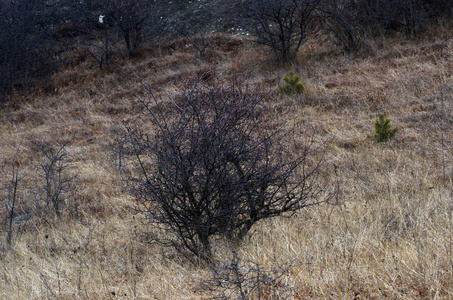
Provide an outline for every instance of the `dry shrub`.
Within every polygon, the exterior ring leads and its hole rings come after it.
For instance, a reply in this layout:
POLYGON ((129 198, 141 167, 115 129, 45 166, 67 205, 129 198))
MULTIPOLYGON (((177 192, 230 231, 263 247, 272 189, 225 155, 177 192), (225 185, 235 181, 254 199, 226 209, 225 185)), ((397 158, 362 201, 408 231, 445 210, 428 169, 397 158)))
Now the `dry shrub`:
POLYGON ((154 225, 167 231, 165 238, 150 236, 152 240, 209 261, 212 253, 211 246, 213 238, 220 236, 239 243, 258 221, 284 214, 291 214, 303 208, 321 203, 320 194, 327 188, 321 183, 320 174, 324 164, 325 147, 316 147, 311 136, 299 145, 299 154, 295 155, 283 148, 287 137, 277 128, 262 126, 263 111, 260 107, 264 97, 259 93, 245 92, 237 86, 225 87, 201 85, 201 79, 195 79, 174 102, 177 117, 171 119, 152 107, 153 103, 144 102, 144 117, 158 129, 151 141, 146 131, 127 125, 126 151, 136 161, 138 177, 134 178, 134 193, 141 205, 140 209, 154 225))

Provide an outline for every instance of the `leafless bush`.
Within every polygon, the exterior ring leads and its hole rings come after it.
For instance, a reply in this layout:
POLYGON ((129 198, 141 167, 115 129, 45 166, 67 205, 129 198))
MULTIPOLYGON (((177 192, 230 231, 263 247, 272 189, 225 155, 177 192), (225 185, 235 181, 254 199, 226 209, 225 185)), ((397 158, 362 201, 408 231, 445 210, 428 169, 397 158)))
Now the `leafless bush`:
POLYGON ((188 30, 187 30, 182 33, 192 47, 196 50, 197 56, 198 58, 202 59, 206 58, 206 50, 210 47, 212 46, 212 41, 209 37, 209 34, 205 32, 201 32, 201 31, 197 33, 192 32, 192 33, 188 30))
POLYGON ((325 149, 318 149, 309 141, 301 147, 299 153, 293 154, 284 147, 285 134, 276 129, 265 129, 261 106, 263 96, 241 90, 237 87, 206 87, 197 82, 187 88, 175 103, 176 116, 170 119, 157 108, 144 101, 145 107, 144 113, 157 128, 157 132, 151 136, 137 128, 128 127, 129 153, 134 156, 140 176, 135 179, 133 192, 141 204, 140 210, 145 213, 151 223, 167 232, 164 238, 151 235, 154 240, 175 248, 184 253, 191 253, 208 260, 211 255, 211 241, 214 236, 222 236, 233 241, 240 241, 249 231, 255 223, 263 219, 297 211, 303 208, 320 202, 318 197, 324 188, 320 183, 319 175, 324 159, 322 154, 325 149), (314 159, 314 151, 321 155, 319 160, 314 159))
POLYGON ((6 241, 9 246, 11 245, 13 233, 13 223, 15 215, 15 210, 18 204, 19 198, 19 188, 20 182, 24 179, 25 175, 20 169, 20 163, 18 160, 18 156, 17 152, 13 157, 2 162, 0 160, 0 188, 3 193, 3 197, 2 201, 5 207, 6 218, 6 232, 7 234, 6 241))
MULTIPOLYGON (((38 188, 38 199, 44 203, 46 213, 50 211, 52 207, 57 216, 61 217, 62 210, 65 205, 68 198, 72 197, 75 191, 74 177, 67 172, 68 164, 68 157, 66 147, 71 141, 66 142, 61 145, 57 146, 52 145, 44 141, 34 140, 33 145, 34 150, 42 155, 42 159, 39 165, 38 173, 39 179, 44 181, 42 187, 38 188)), ((38 208, 40 205, 38 202, 38 208)))
POLYGON ((373 32, 404 31, 408 37, 412 37, 420 33, 427 22, 429 18, 427 11, 428 7, 426 2, 418 0, 403 0, 399 1, 387 0, 376 1, 366 0, 361 0, 354 4, 354 8, 357 21, 373 32))
POLYGON ((328 31, 332 32, 335 36, 339 44, 348 52, 356 52, 362 50, 364 44, 364 28, 355 18, 355 13, 354 3, 346 0, 341 0, 337 1, 323 1, 318 10, 319 15, 326 26, 328 31))
POLYGON ((308 26, 312 20, 312 15, 322 0, 252 0, 248 6, 248 14, 251 20, 249 29, 257 38, 257 42, 271 48, 284 62, 292 59, 298 51, 299 47, 306 37, 306 31, 308 26))
POLYGON ((154 38, 162 28, 163 19, 159 18, 158 11, 157 1, 153 0, 98 0, 94 1, 79 1, 71 3, 71 7, 73 11, 72 16, 74 20, 74 27, 83 36, 79 39, 80 45, 92 55, 94 59, 98 61, 100 68, 109 67, 112 62, 113 51, 119 42, 123 41, 128 55, 132 56, 137 53, 144 42, 151 36, 154 38))
POLYGON ((363 50, 365 34, 375 35, 380 34, 385 34, 393 32, 401 32, 405 33, 407 37, 412 38, 420 34, 426 27, 426 25, 452 9, 452 5, 442 0, 423 1, 417 0, 404 0, 400 1, 386 0, 373 1, 369 0, 350 1, 346 0, 338 0, 332 1, 326 0, 321 3, 317 11, 322 21, 326 24, 328 29, 333 32, 342 46, 348 51, 352 51, 363 50))
POLYGON ((239 254, 233 250, 231 259, 227 263, 216 265, 211 265, 211 278, 202 283, 201 290, 219 293, 217 298, 224 299, 294 299, 294 288, 289 285, 286 280, 284 280, 294 266, 294 262, 284 265, 279 264, 275 259, 276 267, 272 268, 265 268, 260 263, 252 261, 247 261, 241 258, 239 254))

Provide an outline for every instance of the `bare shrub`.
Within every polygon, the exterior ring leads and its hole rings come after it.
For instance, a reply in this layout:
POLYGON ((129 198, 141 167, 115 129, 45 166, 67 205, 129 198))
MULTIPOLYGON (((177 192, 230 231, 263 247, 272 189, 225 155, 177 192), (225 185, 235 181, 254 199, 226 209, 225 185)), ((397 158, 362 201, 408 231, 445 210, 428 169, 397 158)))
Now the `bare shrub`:
POLYGON ((249 30, 256 36, 258 43, 268 46, 284 61, 292 60, 306 37, 307 28, 312 20, 312 15, 321 0, 252 0, 248 5, 248 14, 250 18, 249 30))
POLYGON ((364 27, 357 21, 356 16, 355 6, 354 2, 343 0, 338 1, 324 1, 318 10, 322 20, 326 26, 328 31, 332 32, 335 36, 338 44, 339 44, 348 52, 356 52, 362 50, 365 44, 364 39, 364 27))
POLYGON ((197 56, 197 58, 202 59, 208 58, 206 56, 206 50, 210 47, 212 47, 212 37, 210 37, 208 33, 204 32, 198 32, 196 35, 192 34, 192 35, 187 32, 191 32, 187 30, 182 33, 192 47, 196 50, 197 56))
POLYGON ((162 29, 162 19, 158 16, 159 10, 156 1, 152 0, 98 0, 96 1, 83 1, 71 3, 72 12, 75 26, 78 32, 82 34, 83 38, 79 39, 81 45, 99 64, 99 68, 109 67, 112 62, 114 51, 118 43, 123 40, 128 56, 132 56, 136 54, 144 43, 150 36, 154 38, 162 29))
POLYGON ((152 224, 166 231, 165 238, 150 234, 151 238, 168 246, 172 246, 184 253, 190 253, 207 260, 211 255, 211 241, 214 236, 222 236, 233 241, 240 241, 249 231, 255 223, 263 219, 297 211, 305 207, 320 203, 319 196, 324 188, 320 183, 319 175, 324 160, 322 154, 325 149, 316 149, 311 140, 301 147, 298 154, 292 153, 284 147, 285 134, 276 129, 265 128, 261 106, 263 95, 244 91, 237 87, 206 87, 197 82, 187 88, 175 103, 176 116, 170 118, 162 113, 159 105, 155 107, 145 101, 144 113, 157 128, 157 132, 151 136, 139 129, 128 126, 129 153, 133 154, 138 167, 139 176, 134 179, 134 193, 141 204, 140 209, 152 224), (317 161, 314 157, 314 150, 321 156, 317 161))
MULTIPOLYGON (((68 157, 66 147, 72 141, 68 141, 59 146, 55 146, 43 141, 33 140, 33 147, 35 151, 42 155, 42 159, 39 164, 38 175, 39 179, 44 181, 42 187, 38 188, 38 199, 44 202, 45 211, 48 212, 53 208, 53 210, 58 217, 61 217, 63 207, 66 205, 66 201, 72 196, 75 191, 75 187, 74 183, 75 177, 68 173, 68 157)), ((40 205, 38 202, 38 208, 40 205)))
POLYGON ((318 11, 322 21, 326 24, 328 29, 335 34, 338 42, 348 51, 367 50, 366 48, 362 49, 366 45, 364 39, 365 34, 377 35, 395 32, 404 32, 408 38, 412 38, 424 31, 429 23, 446 14, 450 13, 453 5, 443 0, 432 0, 428 1, 414 0, 403 0, 399 1, 389 0, 382 0, 378 1, 366 0, 353 1, 343 0, 329 1, 327 0, 320 3, 318 11))
POLYGON ((404 31, 408 37, 413 37, 422 31, 428 20, 427 9, 428 9, 427 4, 419 0, 403 0, 399 1, 387 0, 380 1, 360 0, 354 6, 357 20, 370 30, 375 32, 404 31))
POLYGON ((295 265, 294 262, 284 265, 280 264, 274 258, 276 266, 272 268, 267 268, 256 262, 242 259, 238 253, 233 250, 231 258, 226 263, 213 265, 211 267, 211 278, 202 283, 201 290, 219 293, 217 298, 224 299, 294 299, 294 288, 289 285, 285 279, 295 265))
POLYGON ((6 243, 10 246, 12 242, 13 230, 13 223, 15 215, 15 210, 18 205, 19 197, 19 187, 20 183, 25 177, 24 173, 20 171, 20 163, 18 160, 18 156, 17 152, 12 158, 0 162, 0 188, 3 193, 2 201, 4 205, 5 209, 6 229, 6 243))

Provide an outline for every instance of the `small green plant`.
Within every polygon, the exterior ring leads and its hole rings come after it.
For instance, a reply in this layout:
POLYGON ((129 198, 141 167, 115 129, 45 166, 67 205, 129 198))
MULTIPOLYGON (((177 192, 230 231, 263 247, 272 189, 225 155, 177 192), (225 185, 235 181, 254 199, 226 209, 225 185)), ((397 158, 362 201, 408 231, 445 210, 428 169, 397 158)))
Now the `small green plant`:
POLYGON ((294 76, 294 72, 289 72, 289 73, 283 80, 285 81, 286 85, 282 87, 279 88, 279 92, 282 94, 290 95, 295 94, 300 94, 306 91, 306 87, 304 82, 299 82, 300 78, 299 76, 294 76))
POLYGON ((389 140, 394 137, 394 136, 398 130, 398 128, 391 128, 390 120, 386 117, 385 113, 383 113, 378 115, 378 118, 375 123, 375 132, 374 136, 368 135, 368 138, 375 140, 377 142, 385 142, 389 140))

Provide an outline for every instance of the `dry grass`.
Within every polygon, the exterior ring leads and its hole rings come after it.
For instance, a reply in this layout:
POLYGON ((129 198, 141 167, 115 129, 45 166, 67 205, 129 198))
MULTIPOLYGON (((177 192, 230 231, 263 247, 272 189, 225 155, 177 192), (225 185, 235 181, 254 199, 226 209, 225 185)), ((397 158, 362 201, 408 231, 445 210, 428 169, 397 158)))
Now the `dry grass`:
MULTIPOLYGON (((12 248, 8 250, 2 236, 0 254, 0 299, 187 299, 208 298, 215 294, 197 289, 202 281, 209 277, 209 268, 191 265, 171 250, 140 242, 138 234, 144 225, 132 209, 135 204, 118 175, 109 146, 116 138, 122 121, 134 121, 141 107, 133 93, 144 96, 143 87, 135 74, 154 90, 157 98, 165 100, 182 88, 184 81, 209 71, 209 79, 220 84, 235 80, 265 90, 277 87, 288 72, 293 71, 305 81, 308 90, 307 95, 287 98, 271 93, 273 98, 267 102, 269 123, 295 129, 297 137, 309 126, 319 139, 330 139, 329 161, 338 171, 324 174, 329 182, 341 181, 341 192, 335 202, 304 210, 290 218, 278 218, 259 223, 238 250, 243 260, 257 262, 264 268, 273 268, 277 262, 283 264, 296 263, 282 279, 288 285, 294 287, 292 297, 300 299, 318 298, 375 299, 453 298, 453 221, 452 217, 453 165, 450 146, 452 140, 453 92, 445 91, 445 111, 441 111, 440 90, 447 86, 453 87, 453 31, 447 27, 434 28, 417 41, 403 41, 396 36, 383 42, 373 42, 373 53, 365 57, 348 56, 330 45, 309 41, 295 63, 285 67, 273 62, 261 50, 235 37, 221 36, 207 61, 200 61, 182 40, 165 47, 161 58, 145 54, 131 63, 117 62, 112 72, 90 69, 89 61, 55 75, 50 82, 54 85, 51 94, 36 93, 26 97, 16 97, 14 106, 0 110, 0 160, 10 157, 17 153, 28 174, 23 187, 34 183, 32 164, 37 155, 30 150, 30 141, 35 138, 58 142, 74 139, 68 147, 70 171, 78 177, 78 216, 65 215, 62 220, 52 219, 47 222, 34 218, 16 228, 12 248), (395 126, 400 128, 395 139, 385 144, 376 144, 365 137, 372 133, 374 120, 380 112, 387 112, 395 126), (446 147, 446 179, 443 173, 439 119, 443 112, 446 147)), ((21 195, 18 214, 31 206, 31 196, 25 192, 21 195)), ((226 258, 230 253, 219 246, 218 258, 226 258)), ((3 204, 0 210, 0 221, 5 217, 3 204)))

